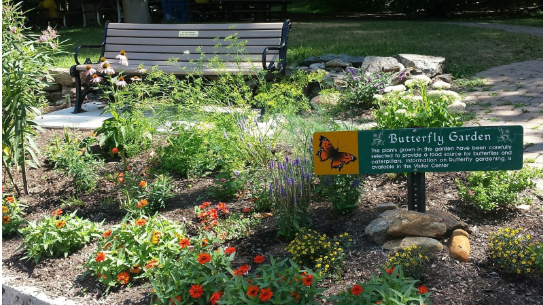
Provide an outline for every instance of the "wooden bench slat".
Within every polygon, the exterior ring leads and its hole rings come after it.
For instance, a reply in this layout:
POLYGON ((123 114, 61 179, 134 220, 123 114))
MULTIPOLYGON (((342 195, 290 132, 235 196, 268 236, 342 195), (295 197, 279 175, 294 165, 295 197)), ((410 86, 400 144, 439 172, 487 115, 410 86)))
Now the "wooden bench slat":
POLYGON ((165 38, 173 38, 181 40, 190 39, 207 39, 207 40, 216 38, 223 39, 228 36, 236 34, 238 39, 255 38, 280 38, 281 34, 280 31, 273 30, 241 31, 226 30, 208 31, 198 31, 198 37, 178 37, 180 31, 174 30, 151 31, 145 30, 122 30, 108 29, 107 35, 112 38, 117 36, 122 37, 134 37, 165 38))
MULTIPOLYGON (((131 53, 162 53, 183 54, 183 52, 188 51, 191 53, 200 54, 195 50, 199 49, 202 52, 209 54, 217 53, 222 54, 234 53, 235 49, 228 49, 223 46, 217 48, 209 46, 199 48, 199 46, 160 46, 138 45, 129 45, 107 44, 105 48, 105 52, 111 52, 118 53, 122 50, 124 50, 129 58, 131 58, 131 53)), ((263 50, 263 46, 246 46, 243 51, 248 54, 262 54, 263 50)), ((280 52, 276 50, 270 50, 268 54, 277 54, 280 52)))
MULTIPOLYGON (((193 55, 175 54, 161 54, 155 53, 151 54, 147 53, 138 53, 134 54, 128 58, 130 64, 136 65, 140 63, 138 62, 153 60, 157 62, 165 62, 172 58, 177 58, 179 62, 187 62, 191 60, 196 61, 202 58, 197 54, 193 55)), ((221 60, 223 62, 235 62, 236 60, 239 62, 256 61, 261 62, 262 58, 261 54, 257 55, 250 55, 248 56, 244 55, 237 58, 233 56, 217 55, 221 60)), ((117 62, 115 56, 119 53, 105 53, 105 58, 111 62, 117 62)), ((279 56, 278 54, 269 54, 265 57, 267 61, 278 60, 279 56)), ((209 55, 209 57, 203 58, 202 61, 208 61, 217 56, 209 55)))
MULTIPOLYGON (((174 73, 180 75, 184 75, 200 71, 205 75, 218 75, 217 71, 220 73, 224 72, 233 73, 243 72, 245 74, 256 75, 263 68, 257 63, 243 63, 239 65, 226 64, 225 67, 218 70, 214 68, 205 67, 199 67, 198 65, 186 63, 176 63, 167 65, 164 64, 160 65, 156 65, 159 70, 168 73, 174 73)), ((129 74, 127 75, 140 74, 135 72, 138 68, 138 66, 123 66, 116 64, 112 64, 113 69, 118 73, 129 74)), ((86 70, 85 65, 80 65, 75 69, 81 72, 86 70)), ((144 64, 144 67, 150 71, 155 65, 148 65, 144 64)))
POLYGON ((232 24, 145 24, 123 23, 110 23, 108 29, 124 29, 131 30, 129 29, 140 30, 175 30, 179 31, 196 30, 232 30, 232 26, 234 26, 234 31, 245 30, 281 30, 283 26, 283 23, 272 23, 232 24))
MULTIPOLYGON (((229 45, 233 43, 231 42, 220 40, 214 41, 210 40, 192 39, 180 39, 174 38, 170 39, 162 38, 139 38, 117 37, 108 37, 106 40, 106 45, 110 44, 109 43, 129 45, 144 45, 175 46, 214 46, 220 43, 222 45, 229 45)), ((278 46, 280 42, 280 38, 269 38, 265 39, 251 39, 247 41, 246 46, 262 46, 262 48, 269 46, 278 46)))

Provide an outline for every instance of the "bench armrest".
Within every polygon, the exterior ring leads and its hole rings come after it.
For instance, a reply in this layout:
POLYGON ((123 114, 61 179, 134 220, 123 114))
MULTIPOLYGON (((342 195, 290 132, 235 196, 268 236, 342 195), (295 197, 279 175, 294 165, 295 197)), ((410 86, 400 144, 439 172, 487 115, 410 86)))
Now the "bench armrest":
POLYGON ((266 47, 263 52, 262 55, 262 61, 263 69, 266 70, 271 70, 271 66, 275 63, 272 61, 268 67, 267 63, 267 59, 266 61, 267 53, 270 50, 281 50, 282 47, 266 47))
MULTIPOLYGON (((77 47, 74 53, 74 58, 77 65, 79 65, 81 64, 78 59, 78 54, 81 48, 104 48, 104 44, 103 43, 100 45, 81 45, 77 47)), ((93 62, 90 62, 90 58, 87 58, 84 63, 85 64, 89 64, 93 62)))

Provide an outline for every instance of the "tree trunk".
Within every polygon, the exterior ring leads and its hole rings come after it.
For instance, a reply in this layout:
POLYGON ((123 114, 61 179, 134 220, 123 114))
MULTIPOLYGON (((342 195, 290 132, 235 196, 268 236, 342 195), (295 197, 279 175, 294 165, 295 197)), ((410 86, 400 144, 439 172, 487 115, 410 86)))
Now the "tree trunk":
POLYGON ((123 8, 124 22, 129 23, 138 23, 147 24, 151 22, 149 11, 148 0, 122 0, 123 8))

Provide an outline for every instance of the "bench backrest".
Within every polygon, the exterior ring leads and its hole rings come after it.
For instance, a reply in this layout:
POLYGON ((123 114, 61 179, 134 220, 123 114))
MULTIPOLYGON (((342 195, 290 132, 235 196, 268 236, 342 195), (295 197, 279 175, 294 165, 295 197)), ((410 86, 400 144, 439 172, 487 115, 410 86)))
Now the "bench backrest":
POLYGON ((181 63, 192 60, 196 61, 201 59, 200 51, 206 54, 204 61, 217 55, 223 60, 228 62, 239 61, 250 61, 261 66, 263 50, 267 47, 284 48, 268 50, 266 58, 267 62, 286 60, 286 41, 290 24, 288 20, 282 23, 222 24, 142 24, 120 23, 109 23, 106 28, 105 36, 105 45, 102 56, 108 59, 114 58, 120 51, 124 50, 131 64, 137 65, 141 63, 148 67, 164 64, 168 59, 175 58, 181 63), (236 56, 237 50, 228 45, 246 41, 243 55, 236 56), (224 40, 228 37, 237 38, 224 40))

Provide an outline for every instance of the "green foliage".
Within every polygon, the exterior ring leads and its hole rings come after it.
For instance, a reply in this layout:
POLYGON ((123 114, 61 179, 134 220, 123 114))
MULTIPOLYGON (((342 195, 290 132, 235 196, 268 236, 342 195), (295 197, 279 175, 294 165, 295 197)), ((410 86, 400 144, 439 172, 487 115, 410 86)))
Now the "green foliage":
POLYGON ((462 113, 450 109, 451 101, 449 96, 441 95, 431 97, 427 95, 426 88, 422 87, 420 90, 422 100, 416 98, 410 93, 406 93, 389 94, 377 102, 380 108, 374 111, 377 125, 376 129, 389 129, 402 128, 425 127, 455 127, 462 126, 462 113))
POLYGON ((260 223, 260 219, 250 215, 246 215, 239 213, 233 213, 224 220, 219 220, 217 225, 213 229, 217 236, 218 236, 223 240, 230 240, 242 238, 248 236, 252 229, 256 227, 260 223))
POLYGON ((79 191, 91 192, 96 189, 96 185, 100 177, 98 171, 103 165, 103 161, 99 158, 91 153, 90 146, 98 141, 94 137, 88 136, 81 140, 76 139, 74 134, 70 136, 69 132, 65 128, 64 133, 64 138, 60 139, 56 136, 52 139, 51 144, 47 152, 48 158, 55 163, 55 168, 64 170, 72 178, 76 188, 79 191))
POLYGON ((352 239, 345 233, 331 239, 324 234, 319 234, 318 232, 308 229, 304 229, 297 233, 294 240, 290 242, 286 249, 292 256, 293 261, 303 266, 316 270, 317 274, 325 275, 334 273, 339 274, 343 271, 343 264, 345 257, 345 253, 344 249, 348 249, 352 243, 352 239))
POLYGON ((300 70, 296 70, 292 75, 283 78, 278 82, 269 82, 265 83, 259 87, 254 98, 258 107, 263 108, 267 115, 276 114, 290 115, 300 113, 298 112, 309 110, 309 101, 304 93, 304 89, 310 82, 323 80, 322 79, 324 75, 322 72, 306 73, 300 70))
POLYGON ((235 198, 243 187, 245 182, 245 174, 237 171, 233 171, 222 172, 215 176, 214 185, 210 187, 210 194, 214 199, 222 201, 227 201, 235 198))
POLYGON ((337 302, 338 305, 347 305, 394 304, 416 305, 430 304, 429 298, 430 294, 427 288, 423 285, 416 287, 418 281, 414 279, 405 276, 401 264, 394 268, 385 270, 381 267, 381 278, 373 274, 371 279, 364 283, 358 282, 346 291, 341 292, 336 296, 332 296, 330 299, 337 302))
POLYGON ((13 184, 15 185, 10 170, 10 166, 14 165, 21 169, 23 181, 24 193, 28 195, 26 175, 26 163, 35 167, 39 165, 37 155, 39 151, 34 142, 35 130, 39 129, 37 125, 32 119, 37 113, 34 107, 39 106, 44 102, 45 98, 39 94, 46 85, 45 79, 52 79, 48 74, 52 61, 50 56, 56 52, 60 52, 57 32, 50 27, 40 35, 29 35, 24 25, 25 19, 20 9, 21 3, 15 4, 7 0, 3 0, 2 11, 2 162, 13 184))
POLYGON ((395 253, 390 253, 387 260, 386 264, 386 268, 393 269, 397 266, 402 266, 405 275, 417 279, 422 279, 426 274, 429 264, 429 259, 426 252, 420 249, 416 245, 412 245, 412 247, 408 247, 404 249, 402 249, 395 253))
POLYGON ((154 181, 148 183, 146 179, 141 177, 131 169, 127 170, 118 174, 116 178, 117 188, 121 194, 121 200, 120 207, 135 215, 152 215, 161 208, 165 207, 166 200, 174 195, 171 192, 172 187, 169 176, 163 175, 157 175, 154 181))
POLYGON ((517 194, 527 188, 534 186, 533 179, 542 175, 541 170, 529 167, 525 167, 519 171, 509 171, 471 172, 466 176, 467 185, 457 179, 456 182, 459 189, 459 195, 461 199, 480 210, 485 211, 491 211, 501 207, 509 207, 522 203, 517 194))
POLYGON ((19 228, 21 224, 25 222, 24 218, 22 216, 22 209, 20 204, 16 200, 15 196, 11 196, 3 194, 2 197, 2 236, 7 237, 19 232, 19 228))
POLYGON ((220 300, 226 304, 259 304, 263 303, 278 304, 318 304, 316 298, 322 295, 323 289, 317 287, 322 277, 308 269, 302 269, 294 262, 288 259, 278 261, 270 257, 270 264, 262 264, 246 277, 241 276, 240 271, 244 266, 234 270, 234 278, 226 282, 226 287, 224 295, 220 300))
POLYGON ((85 274, 96 276, 98 281, 105 285, 107 290, 113 287, 130 283, 132 280, 145 277, 144 271, 154 268, 158 259, 166 257, 177 257, 182 251, 179 241, 187 237, 183 226, 168 220, 156 216, 148 218, 144 217, 138 219, 130 217, 124 219, 120 225, 116 225, 103 233, 103 237, 98 243, 97 249, 85 264, 87 270, 85 274), (122 272, 126 272, 128 279, 118 277, 122 272))
POLYGON ((104 108, 103 113, 110 113, 113 117, 105 120, 100 128, 96 128, 96 136, 100 135, 99 143, 101 147, 105 147, 112 154, 118 153, 123 158, 135 156, 150 148, 152 141, 152 135, 155 129, 149 120, 144 115, 142 111, 136 108, 131 108, 123 110, 117 109, 125 106, 110 104, 104 108))
POLYGON ((320 183, 316 187, 315 192, 319 197, 324 198, 328 197, 332 203, 333 209, 342 214, 346 214, 352 212, 358 206, 361 193, 364 189, 360 185, 360 179, 359 175, 332 175, 328 176, 319 176, 320 183))
POLYGON ((78 218, 75 211, 71 214, 61 215, 63 210, 57 209, 52 215, 46 217, 38 223, 32 221, 27 224, 29 225, 21 230, 23 237, 23 244, 26 250, 24 259, 32 259, 35 264, 43 257, 57 256, 62 254, 65 258, 74 251, 79 249, 91 241, 94 237, 98 237, 99 225, 87 220, 78 218))
POLYGON ((389 84, 390 75, 382 72, 375 72, 367 75, 361 70, 354 68, 347 68, 345 74, 347 81, 347 85, 342 93, 343 97, 340 101, 343 107, 347 108, 350 106, 360 109, 368 109, 372 107, 374 102, 374 95, 381 93, 383 93, 383 89, 389 84))
MULTIPOLYGON (((489 245, 491 258, 496 267, 498 267, 508 273, 517 274, 528 274, 536 270, 538 262, 542 263, 536 259, 541 256, 541 247, 538 243, 534 244, 531 239, 531 235, 527 234, 524 235, 520 232, 524 231, 522 228, 518 229, 504 228, 506 229, 500 229, 497 233, 491 232, 489 236, 489 245)), ((539 269, 542 270, 541 265, 539 265, 539 269)))

